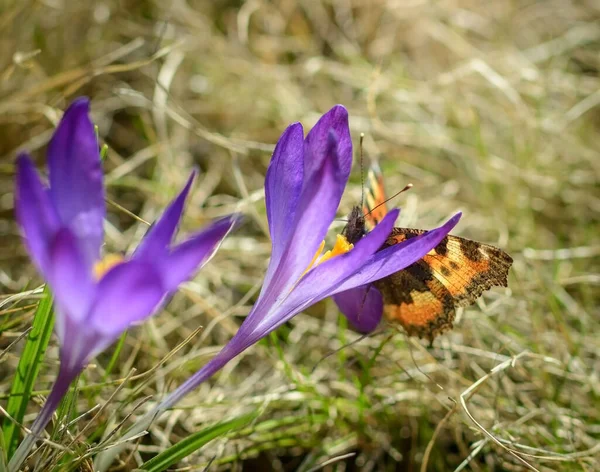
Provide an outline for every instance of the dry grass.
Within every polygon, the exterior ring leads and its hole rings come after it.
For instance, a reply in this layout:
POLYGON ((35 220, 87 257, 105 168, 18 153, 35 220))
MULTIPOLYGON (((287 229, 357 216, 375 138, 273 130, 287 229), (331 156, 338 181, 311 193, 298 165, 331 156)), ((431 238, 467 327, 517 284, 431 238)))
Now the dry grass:
MULTIPOLYGON (((132 412, 142 398, 164 394, 201 365, 231 337, 254 301, 269 254, 262 185, 272 146, 286 125, 299 119, 308 127, 335 102, 349 107, 353 137, 366 133, 366 154, 380 158, 390 191, 412 181, 416 187, 401 199, 401 224, 428 229, 459 208, 465 215, 457 232, 504 247, 515 259, 508 290, 493 290, 464 312, 455 330, 436 341, 431 349, 392 330, 361 341, 329 357, 325 356, 358 336, 346 328, 332 302, 326 302, 301 315, 237 359, 152 427, 128 462, 128 469, 203 426, 253 409, 261 414, 253 426, 213 442, 179 466, 229 470, 433 470, 600 470, 599 214, 600 7, 593 1, 344 0, 202 1, 111 0, 82 2, 28 0, 5 7, 0 16, 1 64, 0 91, 0 289, 3 299, 40 283, 22 247, 12 213, 13 161, 18 150, 27 148, 43 161, 44 149, 62 108, 76 95, 90 95, 101 138, 110 146, 105 167, 109 198, 151 222, 183 183, 193 164, 204 170, 187 208, 184 229, 191 229, 239 207, 249 215, 247 225, 231 236, 211 264, 179 293, 162 314, 130 332, 116 369, 104 380, 110 349, 81 375, 77 415, 106 401, 122 383, 111 403, 80 438, 80 454, 132 412), (165 357, 200 326, 205 327, 170 358, 165 357)), ((112 207, 106 227, 107 251, 125 251, 141 237, 146 226, 112 207)), ((0 307, 0 347, 5 348, 31 324, 33 297, 27 296, 19 303, 0 307)), ((22 343, 16 343, 0 360, 0 391, 8 393, 22 343)), ((37 389, 45 395, 57 371, 57 350, 53 340, 37 389)), ((361 199, 360 172, 356 169, 339 215, 361 199)), ((71 435, 86 426, 93 413, 75 423, 71 435)), ((28 424, 40 407, 32 404, 28 424)))

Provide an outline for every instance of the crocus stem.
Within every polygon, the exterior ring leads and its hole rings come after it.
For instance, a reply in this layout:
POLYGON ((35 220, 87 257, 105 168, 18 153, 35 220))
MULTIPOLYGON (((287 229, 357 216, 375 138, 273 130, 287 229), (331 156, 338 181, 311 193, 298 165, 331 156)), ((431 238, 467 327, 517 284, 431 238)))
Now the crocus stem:
POLYGON ((46 401, 39 414, 31 427, 31 433, 26 436, 10 459, 8 467, 8 472, 17 472, 27 457, 36 440, 40 438, 42 433, 49 422, 53 414, 59 406, 60 402, 67 392, 72 381, 79 373, 82 369, 65 369, 61 366, 58 376, 46 401))

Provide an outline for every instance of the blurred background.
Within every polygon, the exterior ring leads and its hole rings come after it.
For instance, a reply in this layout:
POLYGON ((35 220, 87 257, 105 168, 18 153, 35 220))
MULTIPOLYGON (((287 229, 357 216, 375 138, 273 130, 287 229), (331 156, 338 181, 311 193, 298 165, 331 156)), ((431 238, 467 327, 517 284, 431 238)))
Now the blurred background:
MULTIPOLYGON (((74 2, 26 0, 1 4, 0 22, 0 301, 42 284, 28 258, 13 220, 14 158, 26 148, 44 169, 46 144, 65 106, 76 96, 89 95, 101 142, 109 145, 105 165, 107 198, 146 221, 152 221, 181 187, 194 165, 202 171, 187 207, 182 233, 239 208, 248 215, 246 224, 228 239, 212 262, 178 294, 160 315, 129 332, 115 368, 105 375, 111 348, 81 375, 77 415, 108 399, 125 377, 135 371, 77 443, 81 455, 92 450, 100 435, 140 414, 135 405, 145 397, 165 395, 216 353, 232 336, 255 300, 270 253, 263 196, 264 175, 275 141, 289 123, 300 120, 307 130, 336 102, 348 107, 355 148, 355 167, 339 213, 342 218, 361 198, 361 172, 357 150, 359 133, 365 133, 365 161, 379 159, 390 195, 411 181, 415 187, 392 203, 403 208, 399 224, 428 230, 458 210, 465 212, 455 234, 501 246, 515 258, 507 289, 494 289, 460 314, 456 327, 429 346, 391 329, 346 347, 359 336, 348 328, 331 301, 321 302, 239 357, 157 423, 136 448, 121 455, 120 470, 129 470, 197 430, 253 411, 259 415, 251 424, 221 436, 179 463, 180 470, 351 471, 431 471, 600 470, 599 211, 600 2, 589 0, 302 0, 198 1, 106 0, 74 2)), ((135 245, 148 227, 115 205, 110 205, 105 237, 107 252, 125 252, 135 245)), ((0 347, 4 349, 31 325, 37 294, 0 306, 0 347)), ((0 405, 4 405, 15 373, 22 342, 0 355, 0 405)), ((56 375, 58 355, 53 339, 39 378, 40 403, 56 375)), ((88 424, 90 416, 72 424, 73 437, 88 424)), ((32 405, 28 425, 40 407, 32 405)))

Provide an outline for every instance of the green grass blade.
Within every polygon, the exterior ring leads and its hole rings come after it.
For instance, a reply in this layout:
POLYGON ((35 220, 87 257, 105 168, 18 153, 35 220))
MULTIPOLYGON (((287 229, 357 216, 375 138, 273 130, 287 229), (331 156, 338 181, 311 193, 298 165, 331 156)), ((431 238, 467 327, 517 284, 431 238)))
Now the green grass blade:
POLYGON ((202 447, 210 441, 224 435, 234 429, 238 429, 246 425, 257 416, 253 413, 219 423, 218 423, 195 433, 167 449, 143 464, 141 470, 152 472, 160 472, 165 470, 170 466, 176 463, 202 447))
POLYGON ((7 472, 8 468, 8 462, 6 452, 6 448, 4 442, 4 438, 3 434, 0 434, 0 472, 7 472))
MULTIPOLYGON (((6 412, 18 422, 22 423, 49 341, 53 329, 54 319, 52 312, 52 297, 47 285, 43 292, 43 297, 39 302, 33 321, 32 328, 27 338, 11 388, 11 392, 7 403, 6 412)), ((18 446, 19 438, 19 427, 8 418, 5 418, 2 427, 2 431, 7 454, 10 458, 18 446)))

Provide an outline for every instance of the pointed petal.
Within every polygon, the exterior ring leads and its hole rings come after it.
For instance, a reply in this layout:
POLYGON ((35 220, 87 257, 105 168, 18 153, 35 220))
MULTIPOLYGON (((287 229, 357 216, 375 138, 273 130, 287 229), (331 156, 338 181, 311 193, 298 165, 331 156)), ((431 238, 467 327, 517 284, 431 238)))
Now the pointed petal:
POLYGON ((58 307, 57 314, 57 334, 63 343, 64 321, 60 319, 67 316, 74 323, 82 322, 89 309, 95 290, 95 284, 87 267, 83 261, 82 252, 79 246, 79 241, 68 228, 63 228, 58 231, 50 248, 50 270, 48 276, 48 281, 52 289, 58 307))
POLYGON ((380 292, 375 286, 370 284, 341 292, 333 296, 334 301, 338 306, 340 310, 349 320, 352 325, 358 330, 365 333, 373 331, 378 325, 381 320, 383 313, 383 298, 380 292))
POLYGON ((327 158, 323 159, 321 168, 316 171, 311 179, 305 181, 303 190, 299 200, 288 246, 274 270, 270 267, 264 282, 263 287, 282 296, 286 295, 308 267, 316 252, 327 233, 329 227, 335 216, 347 179, 341 174, 336 152, 337 146, 337 141, 333 133, 329 133, 327 158), (274 283, 271 287, 271 279, 274 283))
POLYGON ((186 241, 176 246, 173 250, 160 264, 160 273, 165 291, 170 292, 176 290, 177 286, 183 282, 191 278, 214 254, 222 241, 240 219, 239 215, 233 215, 223 218, 213 223, 202 231, 197 233, 186 241))
POLYGON ((83 98, 74 101, 65 112, 48 146, 48 160, 50 187, 50 195, 63 225, 69 227, 82 242, 82 248, 86 262, 90 266, 98 259, 103 237, 103 221, 105 214, 105 208, 102 171, 98 146, 94 128, 89 116, 89 101, 83 98))
POLYGON ((105 344, 116 338, 133 323, 144 319, 152 315, 166 296, 166 292, 163 288, 160 275, 151 264, 144 261, 131 260, 113 267, 101 280, 98 285, 95 298, 90 311, 86 318, 85 323, 91 327, 102 336, 109 339, 105 344))
POLYGON ((458 213, 443 225, 422 235, 384 249, 376 253, 364 263, 361 269, 347 279, 335 289, 334 293, 351 289, 383 278, 407 267, 425 256, 428 252, 439 244, 442 240, 454 227, 460 219, 462 213, 458 213))
POLYGON ((190 176, 185 186, 178 196, 174 199, 156 222, 149 229, 134 253, 133 258, 140 259, 146 258, 151 259, 159 258, 166 254, 168 251, 180 221, 186 199, 196 175, 196 170, 190 176))
POLYGON ((48 196, 47 190, 42 183, 30 159, 25 154, 18 156, 17 163, 15 198, 15 210, 17 220, 24 234, 27 247, 32 259, 44 276, 48 275, 49 266, 48 255, 49 248, 59 227, 59 221, 54 207, 48 196))
POLYGON ((350 173, 352 162, 352 144, 348 122, 348 113, 345 107, 341 105, 336 105, 332 109, 325 113, 307 135, 305 142, 305 180, 308 180, 321 165, 323 159, 330 158, 329 153, 329 134, 333 132, 337 140, 335 153, 339 162, 339 169, 346 182, 350 173))
POLYGON ((296 123, 289 126, 279 139, 267 170, 265 181, 265 199, 267 216, 272 244, 271 260, 278 262, 285 248, 293 229, 292 225, 296 212, 297 203, 302 189, 304 172, 304 160, 303 129, 301 124, 296 123))

